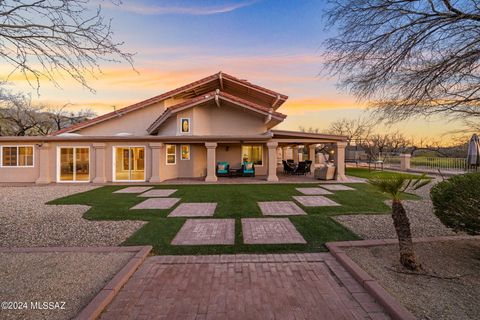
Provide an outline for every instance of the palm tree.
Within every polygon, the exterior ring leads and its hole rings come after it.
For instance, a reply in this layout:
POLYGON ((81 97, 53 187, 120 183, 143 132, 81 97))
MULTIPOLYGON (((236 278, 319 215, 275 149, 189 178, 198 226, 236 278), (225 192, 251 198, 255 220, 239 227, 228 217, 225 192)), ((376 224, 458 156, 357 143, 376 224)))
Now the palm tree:
POLYGON ((405 210, 401 201, 401 195, 406 189, 410 187, 415 190, 430 183, 430 179, 425 179, 425 174, 416 179, 409 179, 400 174, 393 177, 377 177, 369 179, 369 183, 378 188, 381 192, 388 193, 392 199, 392 217, 399 243, 400 259, 401 264, 408 269, 416 271, 420 269, 421 265, 417 261, 414 251, 410 226, 410 223, 405 210))

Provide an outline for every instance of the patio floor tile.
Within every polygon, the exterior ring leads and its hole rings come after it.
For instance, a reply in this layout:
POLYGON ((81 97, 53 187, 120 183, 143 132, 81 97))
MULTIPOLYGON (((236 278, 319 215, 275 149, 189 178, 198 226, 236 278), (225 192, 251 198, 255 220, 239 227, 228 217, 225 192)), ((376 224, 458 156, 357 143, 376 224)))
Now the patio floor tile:
POLYGON ((344 185, 338 184, 321 184, 320 186, 325 189, 332 191, 340 191, 351 190, 355 190, 355 189, 344 185))
POLYGON ((213 216, 217 205, 217 203, 182 203, 172 211, 167 217, 196 217, 209 216, 213 216))
POLYGON ((322 188, 318 188, 312 187, 314 188, 296 188, 296 190, 306 195, 321 195, 332 194, 331 192, 326 190, 322 188))
POLYGON ((263 215, 270 216, 275 216, 296 215, 306 215, 306 212, 299 207, 295 202, 291 201, 270 201, 266 202, 257 202, 263 215))
POLYGON ((188 219, 179 231, 171 243, 173 245, 233 245, 235 241, 235 219, 188 219))
POLYGON ((129 187, 118 190, 113 193, 142 193, 154 187, 145 187, 139 186, 133 187, 129 187))
POLYGON ((242 224, 243 238, 245 244, 286 244, 293 243, 306 244, 305 240, 288 218, 245 218, 241 220, 242 224))
POLYGON ((167 197, 177 191, 177 189, 152 189, 137 196, 142 197, 167 197))
POLYGON ((131 208, 132 209, 168 209, 175 205, 175 204, 182 199, 179 198, 149 198, 144 201, 131 208))
POLYGON ((293 196, 294 199, 303 205, 308 207, 315 206, 340 206, 340 204, 339 204, 334 201, 323 196, 293 196))

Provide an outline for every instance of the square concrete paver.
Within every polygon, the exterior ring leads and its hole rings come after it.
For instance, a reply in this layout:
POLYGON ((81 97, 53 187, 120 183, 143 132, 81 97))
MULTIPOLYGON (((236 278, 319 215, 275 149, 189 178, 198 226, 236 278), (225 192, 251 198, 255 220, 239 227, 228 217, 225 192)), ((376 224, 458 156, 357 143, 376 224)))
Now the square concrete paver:
POLYGON ((263 215, 271 216, 300 215, 307 215, 295 202, 291 201, 270 201, 266 202, 257 202, 263 215))
POLYGON ((139 195, 139 197, 167 197, 177 191, 177 189, 152 189, 154 190, 150 190, 139 195))
POLYGON ((334 201, 323 196, 293 196, 294 199, 303 205, 308 207, 323 206, 340 206, 340 204, 339 204, 334 201))
POLYGON ((118 190, 113 193, 142 193, 154 187, 145 187, 137 186, 135 187, 129 187, 118 190))
POLYGON ((246 218, 241 220, 242 224, 243 238, 245 244, 287 244, 294 243, 305 244, 306 242, 300 233, 296 229, 288 218, 246 218))
POLYGON ((322 188, 318 188, 312 187, 314 188, 296 188, 296 190, 306 195, 321 195, 332 194, 331 192, 326 190, 322 188))
POLYGON ((351 190, 355 190, 355 189, 344 185, 338 184, 321 184, 323 185, 319 185, 323 188, 332 191, 342 191, 351 190))
POLYGON ((168 209, 175 205, 175 204, 182 199, 179 198, 149 198, 144 201, 131 208, 132 209, 168 209))
POLYGON ((167 217, 194 217, 209 216, 213 216, 217 205, 217 203, 182 203, 172 211, 167 217))
POLYGON ((233 245, 235 240, 235 219, 188 219, 179 231, 171 243, 173 245, 233 245))

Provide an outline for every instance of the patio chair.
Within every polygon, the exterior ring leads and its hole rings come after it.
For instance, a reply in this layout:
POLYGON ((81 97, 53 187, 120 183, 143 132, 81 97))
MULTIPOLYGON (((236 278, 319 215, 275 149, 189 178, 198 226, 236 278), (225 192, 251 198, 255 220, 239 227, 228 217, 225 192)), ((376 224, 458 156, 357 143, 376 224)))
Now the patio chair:
POLYGON ((298 175, 306 175, 307 171, 307 166, 306 162, 302 162, 304 161, 300 162, 299 162, 297 167, 295 169, 293 173, 293 174, 298 175))
POLYGON ((284 174, 292 174, 294 172, 295 168, 286 161, 282 159, 283 169, 284 174))
POLYGON ((285 161, 289 164, 294 164, 294 160, 292 159, 288 159, 285 161))
POLYGON ((314 172, 314 178, 318 180, 331 180, 335 179, 335 173, 336 169, 335 165, 327 164, 325 164, 320 167, 315 169, 314 172))
POLYGON ((229 176, 230 167, 228 162, 217 162, 216 169, 216 175, 219 177, 224 177, 229 176))
POLYGON ((255 175, 255 167, 253 162, 243 162, 241 170, 242 170, 242 176, 247 177, 254 177, 255 175))

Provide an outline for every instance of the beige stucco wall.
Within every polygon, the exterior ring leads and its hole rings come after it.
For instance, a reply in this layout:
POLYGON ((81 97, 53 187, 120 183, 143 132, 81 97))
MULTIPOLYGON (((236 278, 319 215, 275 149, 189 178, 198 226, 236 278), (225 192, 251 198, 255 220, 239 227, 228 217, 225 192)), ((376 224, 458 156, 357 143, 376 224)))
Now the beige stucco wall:
POLYGON ((158 117, 165 111, 164 101, 156 104, 140 109, 94 125, 74 132, 82 135, 99 136, 115 135, 119 133, 127 133, 138 136, 148 135, 147 129, 154 121, 158 117))

